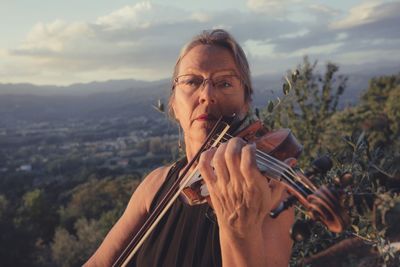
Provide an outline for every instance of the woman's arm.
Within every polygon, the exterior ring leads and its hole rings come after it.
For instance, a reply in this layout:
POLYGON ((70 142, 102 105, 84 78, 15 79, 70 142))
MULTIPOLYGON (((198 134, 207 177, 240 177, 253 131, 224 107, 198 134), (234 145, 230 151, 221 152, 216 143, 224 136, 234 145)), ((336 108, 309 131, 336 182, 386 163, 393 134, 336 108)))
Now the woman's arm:
POLYGON ((293 222, 294 215, 292 210, 285 211, 276 219, 270 219, 269 214, 272 207, 276 206, 283 196, 284 186, 270 183, 258 170, 255 159, 255 146, 247 144, 239 138, 233 138, 215 149, 204 152, 200 158, 199 168, 207 185, 214 210, 216 214, 220 232, 220 241, 223 266, 288 266, 292 245, 289 235, 289 229, 293 222))
POLYGON ((117 258, 129 241, 129 239, 138 231, 148 215, 151 203, 155 195, 165 180, 170 167, 161 167, 150 173, 137 188, 133 194, 123 214, 107 235, 98 249, 84 265, 86 267, 111 266, 117 258))
POLYGON ((293 223, 294 219, 294 209, 290 209, 281 213, 277 219, 267 218, 265 220, 264 225, 261 230, 250 225, 249 228, 254 228, 252 232, 247 234, 245 238, 239 238, 222 232, 220 233, 221 251, 223 266, 279 266, 286 267, 288 266, 292 250, 292 241, 289 234, 289 230, 293 223))

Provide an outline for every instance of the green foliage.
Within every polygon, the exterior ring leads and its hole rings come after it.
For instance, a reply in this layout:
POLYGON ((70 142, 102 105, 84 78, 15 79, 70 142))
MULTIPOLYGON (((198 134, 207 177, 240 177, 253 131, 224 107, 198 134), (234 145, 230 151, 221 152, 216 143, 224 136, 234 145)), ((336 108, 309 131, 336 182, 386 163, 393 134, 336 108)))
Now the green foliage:
POLYGON ((284 85, 283 90, 286 97, 276 105, 275 111, 271 113, 272 107, 271 103, 267 106, 270 113, 264 116, 264 124, 271 128, 290 128, 301 142, 304 146, 304 154, 316 156, 316 154, 319 150, 321 145, 321 140, 325 128, 329 127, 328 120, 336 112, 339 101, 339 97, 343 94, 347 81, 347 77, 337 74, 339 67, 331 62, 326 65, 326 71, 324 75, 314 73, 318 63, 315 61, 312 65, 306 56, 302 65, 293 73, 289 73, 290 78, 284 85))
MULTIPOLYGON (((363 95, 360 102, 357 106, 346 109, 333 115, 329 122, 330 124, 335 126, 335 128, 331 127, 326 130, 324 135, 325 143, 330 139, 334 139, 338 131, 347 138, 360 134, 364 131, 370 146, 375 149, 382 148, 386 149, 395 146, 399 143, 400 130, 399 132, 400 104, 400 75, 394 75, 392 76, 376 78, 371 80, 369 89, 363 95), (379 97, 379 92, 383 93, 379 97)), ((333 149, 338 149, 337 144, 329 146, 333 149)))
MULTIPOLYGON (((313 255, 328 249, 332 245, 353 237, 363 240, 369 247, 361 257, 357 249, 350 249, 338 258, 335 258, 335 266, 361 266, 366 262, 361 258, 368 257, 370 266, 396 266, 400 263, 398 243, 400 239, 400 231, 396 224, 400 216, 400 199, 398 193, 400 189, 400 136, 399 132, 400 112, 400 74, 376 78, 371 80, 358 105, 340 110, 338 108, 340 97, 345 90, 347 78, 338 74, 338 68, 335 64, 327 63, 324 76, 315 72, 317 63, 311 64, 305 57, 303 65, 287 79, 282 89, 285 96, 274 103, 270 102, 262 113, 265 124, 271 128, 289 127, 304 146, 303 156, 299 163, 302 168, 307 168, 311 160, 321 154, 328 153, 334 161, 334 166, 326 175, 313 180, 317 184, 329 184, 343 193, 341 199, 351 218, 351 226, 342 234, 332 234, 318 223, 301 224, 303 228, 308 227, 312 233, 310 238, 296 243, 294 248, 292 264, 297 265, 313 255)), ((309 216, 300 208, 296 217, 300 220, 308 220, 309 216)))
POLYGON ((74 226, 76 233, 76 235, 68 233, 70 232, 64 228, 58 228, 55 233, 54 240, 51 245, 51 254, 54 261, 57 265, 62 267, 81 266, 86 261, 99 245, 104 237, 106 231, 100 221, 92 220, 88 221, 85 217, 77 220, 74 226))
POLYGON ((0 195, 0 219, 2 219, 5 215, 6 217, 6 213, 8 206, 8 202, 7 198, 3 195, 0 195))
POLYGON ((393 87, 389 94, 389 95, 384 107, 384 111, 386 114, 390 122, 390 128, 394 136, 399 136, 400 134, 400 121, 397 119, 400 118, 400 82, 397 82, 397 86, 393 87))
POLYGON ((81 266, 90 256, 100 244, 106 234, 121 215, 127 204, 132 193, 139 183, 138 177, 127 175, 114 178, 107 178, 99 180, 93 177, 86 182, 76 187, 71 191, 67 195, 69 199, 67 205, 60 208, 59 212, 61 219, 60 227, 57 228, 52 242, 49 247, 51 251, 51 260, 55 262, 58 266, 81 266))
POLYGON ((53 234, 52 228, 56 225, 58 221, 58 217, 54 209, 50 208, 51 206, 45 192, 41 189, 35 189, 28 192, 23 195, 21 204, 17 210, 14 219, 14 226, 27 234, 35 238, 35 239, 39 237, 45 240, 50 240, 53 234))
POLYGON ((59 211, 61 218, 61 222, 68 224, 68 222, 75 221, 81 217, 85 217, 89 219, 97 219, 101 217, 102 213, 114 209, 118 210, 120 215, 127 203, 127 202, 133 191, 132 190, 138 185, 139 181, 137 177, 126 175, 128 176, 122 176, 117 179, 107 178, 101 180, 94 178, 91 179, 87 182, 77 186, 72 191, 67 194, 71 196, 69 203, 65 207, 61 207, 59 211))
POLYGON ((139 176, 126 175, 122 176, 98 179, 93 176, 88 180, 70 189, 63 184, 59 185, 28 190, 19 199, 15 194, 11 194, 12 199, 17 199, 11 202, 8 196, 0 194, 0 226, 2 230, 0 237, 0 249, 1 265, 8 266, 80 266, 95 250, 111 227, 121 215, 126 206, 131 195, 139 182, 139 176))

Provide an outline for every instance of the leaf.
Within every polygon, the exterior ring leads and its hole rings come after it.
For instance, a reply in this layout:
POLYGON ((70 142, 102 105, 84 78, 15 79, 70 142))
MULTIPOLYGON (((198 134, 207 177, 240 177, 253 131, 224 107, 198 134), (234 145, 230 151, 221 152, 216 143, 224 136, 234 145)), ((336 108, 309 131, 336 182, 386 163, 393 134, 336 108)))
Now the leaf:
POLYGON ((297 80, 299 73, 300 72, 296 69, 292 74, 292 80, 294 84, 297 80))
POLYGON ((164 112, 165 111, 164 106, 164 105, 162 102, 158 107, 160 111, 160 112, 164 112))
POLYGON ((351 226, 356 233, 359 233, 359 227, 356 225, 351 225, 351 226))
POLYGON ((271 101, 270 100, 267 108, 268 112, 272 113, 271 112, 273 111, 274 107, 274 103, 271 101))
POLYGON ((283 91, 284 95, 288 95, 290 90, 290 87, 288 83, 284 83, 283 86, 283 91))
POLYGON ((356 145, 352 142, 350 137, 348 136, 344 136, 343 139, 347 144, 353 148, 354 151, 356 149, 356 145))
POLYGON ((358 138, 356 145, 356 147, 360 147, 364 140, 365 136, 365 131, 363 131, 358 138))
POLYGON ((153 108, 162 113, 164 113, 165 109, 164 107, 164 103, 162 103, 160 99, 159 99, 157 103, 157 107, 156 105, 153 105, 152 104, 153 108))

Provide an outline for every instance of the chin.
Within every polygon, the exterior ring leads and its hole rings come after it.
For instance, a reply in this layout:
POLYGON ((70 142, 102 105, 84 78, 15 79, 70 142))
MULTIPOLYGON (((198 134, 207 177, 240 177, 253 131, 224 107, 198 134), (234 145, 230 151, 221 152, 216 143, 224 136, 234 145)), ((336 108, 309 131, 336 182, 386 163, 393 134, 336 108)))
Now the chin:
POLYGON ((206 139, 208 135, 210 132, 211 131, 206 128, 201 128, 203 129, 196 129, 196 131, 193 131, 191 135, 190 136, 191 138, 189 139, 193 142, 199 142, 203 143, 206 139))
POLYGON ((199 122, 192 126, 190 130, 190 136, 192 141, 203 142, 204 142, 209 134, 213 128, 215 124, 215 121, 203 121, 201 122, 199 124, 199 122))

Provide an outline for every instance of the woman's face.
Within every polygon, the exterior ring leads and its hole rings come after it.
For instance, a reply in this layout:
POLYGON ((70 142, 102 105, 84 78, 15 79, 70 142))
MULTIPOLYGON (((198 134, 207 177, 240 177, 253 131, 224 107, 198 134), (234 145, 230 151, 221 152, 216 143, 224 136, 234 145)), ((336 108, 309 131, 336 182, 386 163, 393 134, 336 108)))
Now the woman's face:
POLYGON ((228 50, 222 47, 206 45, 198 45, 190 50, 181 60, 178 73, 178 80, 175 84, 175 91, 172 97, 171 104, 176 118, 179 122, 184 132, 186 145, 192 142, 203 142, 214 125, 216 121, 221 115, 228 116, 235 113, 242 117, 248 112, 248 104, 245 100, 245 94, 244 89, 239 77, 239 72, 232 56, 228 50), (208 80, 201 84, 204 79, 208 80))

